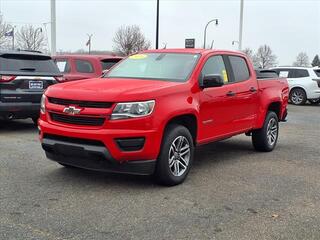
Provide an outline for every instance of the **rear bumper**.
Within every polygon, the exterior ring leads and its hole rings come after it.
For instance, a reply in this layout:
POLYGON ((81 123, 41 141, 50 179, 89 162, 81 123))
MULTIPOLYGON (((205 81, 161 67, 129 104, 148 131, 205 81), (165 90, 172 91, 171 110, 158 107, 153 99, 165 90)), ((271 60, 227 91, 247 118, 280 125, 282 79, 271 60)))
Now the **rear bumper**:
POLYGON ((156 160, 130 161, 124 161, 120 162, 114 159, 109 152, 109 150, 104 146, 97 146, 99 145, 73 143, 65 141, 60 140, 56 140, 44 138, 42 141, 42 147, 45 151, 46 155, 49 159, 60 163, 91 170, 107 172, 112 172, 133 174, 140 175, 149 175, 153 174, 155 167, 156 160))
POLYGON ((28 102, 16 103, 8 103, 0 102, 0 117, 4 117, 5 118, 9 116, 10 114, 13 115, 13 118, 17 118, 17 119, 21 118, 38 117, 40 113, 40 103, 32 103, 28 102))

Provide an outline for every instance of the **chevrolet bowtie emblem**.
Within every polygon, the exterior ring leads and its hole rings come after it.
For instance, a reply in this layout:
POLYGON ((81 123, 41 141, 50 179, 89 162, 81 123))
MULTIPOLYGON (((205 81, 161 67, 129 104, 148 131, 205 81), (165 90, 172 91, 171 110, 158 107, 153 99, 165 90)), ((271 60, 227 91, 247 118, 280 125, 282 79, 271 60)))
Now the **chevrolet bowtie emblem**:
POLYGON ((67 114, 74 115, 79 114, 81 110, 82 109, 79 109, 73 106, 69 106, 69 107, 64 108, 63 112, 67 114))

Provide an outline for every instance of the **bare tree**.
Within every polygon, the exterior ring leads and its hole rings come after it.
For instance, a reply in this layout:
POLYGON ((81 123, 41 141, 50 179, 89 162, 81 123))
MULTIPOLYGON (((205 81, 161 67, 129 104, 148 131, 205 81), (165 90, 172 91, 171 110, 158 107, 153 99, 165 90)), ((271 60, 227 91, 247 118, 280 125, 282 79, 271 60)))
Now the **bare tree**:
POLYGON ((25 25, 27 26, 23 26, 17 34, 17 45, 20 49, 29 50, 37 50, 35 51, 43 50, 46 45, 45 40, 45 38, 41 28, 36 28, 31 25, 25 25))
POLYGON ((150 48, 151 45, 149 40, 146 39, 144 35, 141 31, 139 27, 140 26, 134 25, 130 26, 123 26, 118 29, 113 39, 114 45, 114 50, 124 55, 129 55, 136 52, 150 48))
POLYGON ((306 67, 310 65, 309 63, 309 59, 307 54, 305 52, 301 52, 297 55, 296 60, 293 64, 293 66, 295 66, 306 67))
POLYGON ((1 17, 0 15, 0 48, 7 48, 9 47, 10 37, 5 36, 6 34, 7 33, 11 31, 12 30, 12 26, 9 24, 5 23, 1 17))
POLYGON ((250 48, 245 48, 242 52, 246 54, 250 59, 253 59, 254 54, 252 49, 250 48))
POLYGON ((276 55, 274 55, 271 49, 268 45, 267 46, 266 44, 259 47, 256 53, 253 57, 253 63, 255 67, 260 68, 269 68, 275 66, 277 62, 276 59, 277 59, 276 55))

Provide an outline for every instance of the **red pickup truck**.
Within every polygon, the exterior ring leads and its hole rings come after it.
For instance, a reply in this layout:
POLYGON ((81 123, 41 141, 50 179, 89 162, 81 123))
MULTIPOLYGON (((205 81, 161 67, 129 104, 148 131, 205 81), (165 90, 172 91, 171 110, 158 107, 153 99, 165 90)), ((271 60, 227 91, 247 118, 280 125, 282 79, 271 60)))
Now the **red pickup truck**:
POLYGON ((149 175, 153 174, 160 183, 167 185, 175 185, 183 182, 189 172, 194 156, 195 146, 224 139, 239 134, 251 135, 254 148, 259 151, 271 151, 276 147, 279 131, 279 121, 284 121, 287 114, 288 93, 289 89, 286 78, 261 78, 257 80, 255 71, 247 56, 240 52, 216 50, 192 49, 163 49, 145 51, 128 57, 109 71, 103 78, 57 84, 48 88, 41 101, 41 117, 39 121, 40 139, 47 157, 65 166, 71 166, 94 170, 149 175))
POLYGON ((53 57, 54 61, 62 74, 64 75, 64 81, 70 81, 86 79, 91 78, 96 78, 101 76, 105 70, 109 70, 110 68, 121 60, 123 58, 119 56, 105 55, 74 55, 70 55, 58 55, 53 57))

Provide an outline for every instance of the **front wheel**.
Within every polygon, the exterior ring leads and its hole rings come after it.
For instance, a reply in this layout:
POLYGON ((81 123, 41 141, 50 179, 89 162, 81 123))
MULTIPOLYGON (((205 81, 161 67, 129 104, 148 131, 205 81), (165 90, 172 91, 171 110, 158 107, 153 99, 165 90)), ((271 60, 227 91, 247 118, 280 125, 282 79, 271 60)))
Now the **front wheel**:
POLYGON ((156 179, 159 183, 164 185, 171 186, 179 184, 183 182, 187 176, 189 172, 193 159, 194 152, 194 148, 193 139, 189 131, 186 127, 180 125, 172 124, 167 128, 163 137, 163 143, 162 141, 161 151, 157 160, 157 164, 155 174, 156 179))
POLYGON ((269 112, 268 112, 266 116, 265 121, 262 128, 257 130, 253 131, 252 136, 252 142, 255 149, 259 151, 268 152, 272 151, 275 147, 278 139, 279 127, 278 118, 276 113, 271 111, 269 112))

